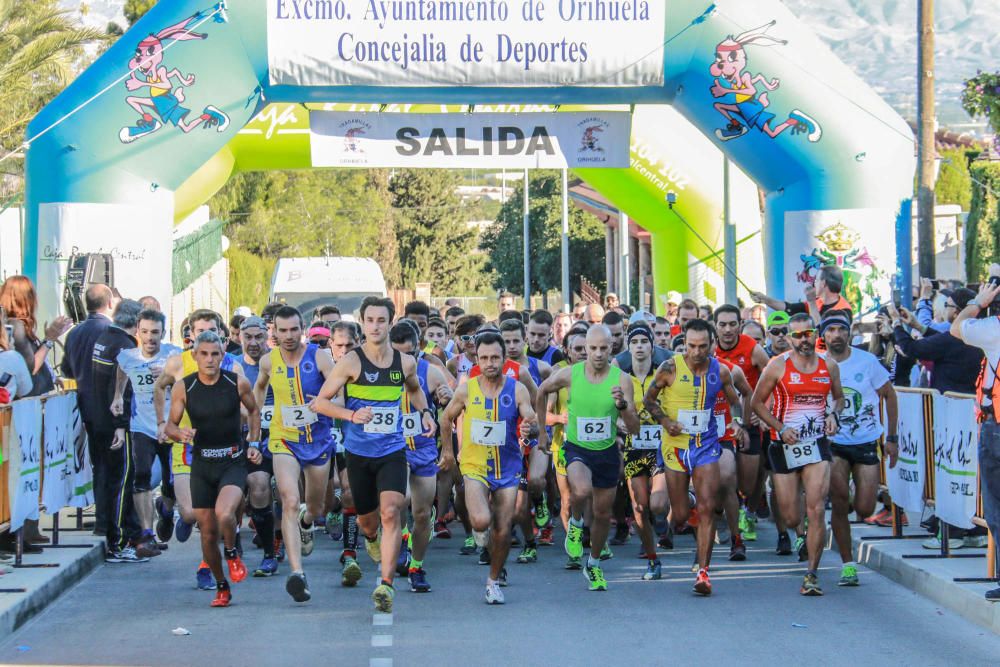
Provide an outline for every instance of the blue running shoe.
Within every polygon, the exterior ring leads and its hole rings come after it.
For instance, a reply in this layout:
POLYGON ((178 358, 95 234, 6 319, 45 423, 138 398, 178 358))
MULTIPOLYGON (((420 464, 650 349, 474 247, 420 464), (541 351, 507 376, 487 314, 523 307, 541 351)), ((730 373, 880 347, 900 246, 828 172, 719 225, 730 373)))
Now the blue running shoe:
POLYGON ((406 540, 403 540, 401 546, 396 566, 396 572, 398 576, 406 576, 409 570, 410 550, 406 540))
POLYGON ((197 587, 201 590, 216 590, 216 584, 209 568, 206 563, 202 562, 197 571, 196 577, 197 581, 197 587))
POLYGON ((255 577, 269 577, 277 573, 278 569, 278 564, 275 558, 264 557, 259 566, 254 570, 253 575, 255 577))
POLYGON ((182 519, 177 522, 174 533, 178 541, 182 543, 188 540, 193 530, 194 524, 188 524, 182 519))
POLYGON ((120 141, 125 144, 131 143, 142 137, 153 133, 160 129, 162 125, 159 120, 153 119, 150 121, 141 120, 134 126, 121 128, 119 135, 120 141))
POLYGON ((161 542, 167 543, 173 535, 175 523, 173 510, 167 510, 164 505, 162 497, 158 497, 155 503, 156 510, 159 517, 155 525, 157 539, 161 542))
POLYGON ((426 572, 421 568, 417 569, 409 569, 409 581, 411 592, 423 593, 431 591, 431 587, 426 577, 426 572))
POLYGON ((229 117, 216 107, 208 104, 205 108, 201 117, 203 121, 203 128, 208 129, 215 127, 220 134, 226 130, 230 122, 229 117))

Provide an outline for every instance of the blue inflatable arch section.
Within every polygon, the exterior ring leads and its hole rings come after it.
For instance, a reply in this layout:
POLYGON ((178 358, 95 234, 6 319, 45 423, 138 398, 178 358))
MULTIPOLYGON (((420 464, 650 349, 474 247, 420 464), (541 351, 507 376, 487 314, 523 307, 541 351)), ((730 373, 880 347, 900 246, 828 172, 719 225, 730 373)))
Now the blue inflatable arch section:
MULTIPOLYGON (((242 0, 214 5, 212 0, 173 0, 159 3, 35 118, 28 130, 25 271, 37 281, 42 301, 57 304, 65 262, 71 250, 112 251, 122 264, 118 278, 133 294, 150 293, 170 303, 170 236, 174 220, 174 191, 221 149, 268 102, 318 102, 480 104, 670 104, 714 143, 766 193, 764 230, 765 272, 769 293, 797 297, 820 264, 837 263, 850 270, 856 297, 870 305, 887 296, 894 266, 909 267, 908 243, 896 257, 895 227, 907 228, 915 159, 913 137, 908 125, 777 0, 666 1, 663 85, 639 87, 418 87, 269 85, 266 13, 276 0, 242 0), (153 109, 136 103, 129 79, 137 50, 163 48, 163 64, 184 78, 184 99, 160 98, 153 109), (753 79, 753 96, 720 90, 732 75, 753 79), (181 29, 195 25, 198 39, 180 39, 181 29), (205 130, 197 112, 203 109, 216 124, 205 130), (144 137, 142 125, 162 122, 163 128, 144 137), (191 109, 186 117, 175 106, 191 109)), ((679 233, 675 224, 659 220, 637 220, 658 236, 679 233)), ((688 260, 657 256, 654 262, 688 260)))

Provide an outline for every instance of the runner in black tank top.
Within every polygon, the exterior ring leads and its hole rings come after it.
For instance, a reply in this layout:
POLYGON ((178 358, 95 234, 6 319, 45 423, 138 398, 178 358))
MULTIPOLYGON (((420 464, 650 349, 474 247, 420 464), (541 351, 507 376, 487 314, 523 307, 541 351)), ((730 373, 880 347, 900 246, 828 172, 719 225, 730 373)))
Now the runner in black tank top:
POLYGON ((211 605, 217 607, 229 606, 231 594, 222 566, 218 545, 221 531, 230 578, 235 582, 241 582, 248 574, 235 548, 237 522, 236 514, 243 497, 247 473, 247 459, 259 464, 261 457, 259 449, 260 418, 249 382, 232 372, 220 370, 225 348, 216 333, 206 332, 196 338, 193 354, 199 370, 173 386, 170 416, 166 428, 167 436, 178 442, 192 442, 191 483, 192 506, 200 529, 203 556, 217 582, 217 594, 211 605), (243 447, 240 405, 245 407, 249 416, 250 430, 249 450, 243 447), (191 423, 190 429, 178 427, 186 410, 191 423))

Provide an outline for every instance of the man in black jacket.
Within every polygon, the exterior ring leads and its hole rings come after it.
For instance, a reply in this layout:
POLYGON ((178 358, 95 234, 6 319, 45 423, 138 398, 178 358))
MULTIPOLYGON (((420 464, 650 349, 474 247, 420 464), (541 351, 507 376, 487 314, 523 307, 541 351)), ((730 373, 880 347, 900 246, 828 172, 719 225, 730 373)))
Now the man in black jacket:
MULTIPOLYGON (((94 412, 94 387, 91 374, 94 345, 98 338, 111 324, 111 318, 114 308, 112 291, 106 284, 94 284, 85 291, 85 305, 88 312, 87 319, 71 329, 65 340, 65 352, 60 366, 62 377, 76 380, 78 406, 88 434, 90 461, 96 460, 93 445, 95 438, 92 428, 90 415, 94 412)), ((105 504, 101 502, 95 484, 95 498, 98 510, 96 514, 94 531, 95 535, 106 535, 108 517, 101 512, 105 504)))
MULTIPOLYGON (((134 337, 142 306, 133 300, 123 300, 115 310, 111 325, 98 337, 93 348, 91 379, 94 387, 86 399, 90 409, 88 431, 92 432, 90 446, 93 455, 94 483, 97 511, 107 517, 107 562, 142 562, 160 552, 150 545, 140 544, 138 550, 129 545, 130 541, 142 533, 133 505, 134 470, 128 411, 119 416, 113 415, 109 409, 114 398, 118 367, 117 358, 122 350, 138 347, 134 337)), ((131 386, 126 385, 125 404, 131 403, 131 386)))

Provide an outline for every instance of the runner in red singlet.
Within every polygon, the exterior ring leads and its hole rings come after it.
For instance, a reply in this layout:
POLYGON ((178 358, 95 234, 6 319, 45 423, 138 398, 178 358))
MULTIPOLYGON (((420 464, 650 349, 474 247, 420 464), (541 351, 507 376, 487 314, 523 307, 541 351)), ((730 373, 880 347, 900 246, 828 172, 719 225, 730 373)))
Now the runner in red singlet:
MULTIPOLYGON (((723 452, 719 462, 720 470, 720 482, 719 495, 731 536, 731 546, 729 559, 733 561, 742 561, 746 559, 746 551, 739 520, 742 516, 737 488, 737 453, 746 448, 749 438, 745 430, 741 431, 740 438, 736 438, 733 424, 744 426, 740 418, 732 419, 729 401, 723 392, 717 396, 714 411, 723 452)), ((733 383, 743 400, 743 415, 750 415, 749 400, 753 392, 740 367, 724 359, 719 359, 719 363, 730 369, 733 379, 733 383)))

